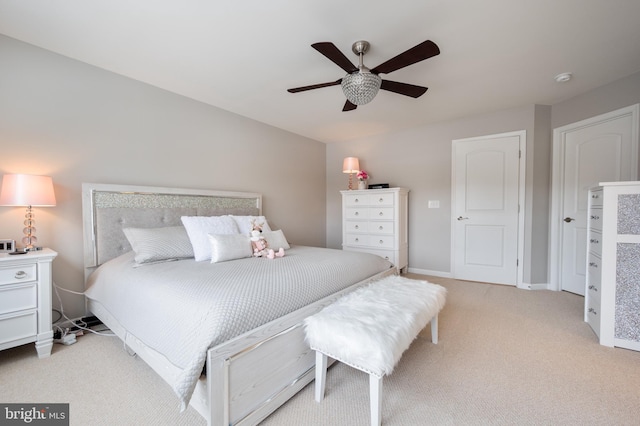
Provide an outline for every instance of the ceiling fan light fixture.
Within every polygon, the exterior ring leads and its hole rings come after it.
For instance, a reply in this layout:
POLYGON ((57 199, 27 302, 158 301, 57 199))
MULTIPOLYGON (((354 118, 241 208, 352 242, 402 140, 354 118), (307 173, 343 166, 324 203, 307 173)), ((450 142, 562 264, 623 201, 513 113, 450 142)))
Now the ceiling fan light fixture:
POLYGON ((367 71, 359 71, 351 74, 347 74, 342 80, 341 85, 344 94, 349 101, 355 105, 364 105, 372 101, 377 94, 381 86, 382 80, 380 76, 367 71))

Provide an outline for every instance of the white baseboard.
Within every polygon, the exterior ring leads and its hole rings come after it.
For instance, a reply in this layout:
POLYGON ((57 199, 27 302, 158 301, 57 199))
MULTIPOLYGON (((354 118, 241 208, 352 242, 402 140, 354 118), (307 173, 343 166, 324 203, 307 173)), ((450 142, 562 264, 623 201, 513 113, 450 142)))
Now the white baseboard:
POLYGON ((413 268, 408 267, 408 272, 423 275, 427 275, 445 278, 452 278, 452 276, 450 272, 437 271, 414 268, 413 268))
POLYGON ((522 285, 517 287, 519 288, 527 290, 549 290, 549 284, 547 283, 538 283, 534 284, 524 283, 522 285))

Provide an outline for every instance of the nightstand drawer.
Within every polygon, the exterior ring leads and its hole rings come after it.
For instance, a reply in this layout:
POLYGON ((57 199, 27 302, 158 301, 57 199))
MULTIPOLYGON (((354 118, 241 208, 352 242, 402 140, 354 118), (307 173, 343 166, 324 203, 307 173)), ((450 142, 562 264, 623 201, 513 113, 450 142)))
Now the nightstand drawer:
POLYGON ((37 329, 37 312, 35 311, 7 315, 0 317, 0 345, 4 343, 15 341, 15 340, 33 337, 32 341, 36 341, 37 329))
POLYGON ((32 263, 19 266, 13 266, 4 268, 0 267, 0 286, 6 284, 10 284, 26 282, 33 281, 37 280, 37 269, 36 264, 32 263))
POLYGON ((12 312, 16 312, 31 309, 35 309, 37 306, 37 289, 35 281, 30 283, 8 285, 0 286, 0 315, 12 312))
POLYGON ((590 229, 595 230, 601 231, 602 229, 602 222, 603 212, 601 208, 595 208, 590 211, 588 218, 590 229))

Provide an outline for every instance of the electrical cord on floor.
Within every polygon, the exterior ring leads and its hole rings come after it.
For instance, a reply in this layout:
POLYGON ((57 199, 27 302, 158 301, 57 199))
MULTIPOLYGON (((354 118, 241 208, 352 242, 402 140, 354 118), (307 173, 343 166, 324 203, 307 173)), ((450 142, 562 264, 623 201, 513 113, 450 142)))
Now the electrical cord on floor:
POLYGON ((60 338, 54 338, 54 342, 69 345, 75 343, 75 337, 84 334, 84 331, 90 332, 97 335, 109 337, 117 337, 116 333, 105 333, 101 331, 92 330, 88 325, 81 320, 77 320, 75 321, 67 317, 65 313, 60 295, 58 289, 70 293, 84 296, 84 292, 77 292, 60 287, 54 282, 52 282, 55 293, 59 302, 60 308, 59 312, 61 316, 53 325, 60 333, 60 338), (69 323, 72 327, 63 327, 63 325, 69 323), (58 324, 58 323, 63 318, 66 320, 58 324), (72 331, 71 328, 77 328, 77 331, 72 331))

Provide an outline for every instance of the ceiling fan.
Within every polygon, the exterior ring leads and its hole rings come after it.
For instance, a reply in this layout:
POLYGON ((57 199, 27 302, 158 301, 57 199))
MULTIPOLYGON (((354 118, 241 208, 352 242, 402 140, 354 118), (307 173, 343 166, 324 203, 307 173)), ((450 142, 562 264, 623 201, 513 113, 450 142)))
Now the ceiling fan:
POLYGON ((352 51, 359 56, 359 63, 357 67, 331 42, 321 42, 310 45, 315 49, 348 73, 345 76, 335 81, 289 89, 287 91, 291 93, 296 93, 331 86, 340 85, 347 99, 342 111, 350 111, 356 109, 358 105, 363 105, 370 102, 377 94, 380 89, 416 98, 422 95, 427 91, 425 87, 382 79, 378 74, 387 74, 437 55, 441 52, 434 42, 427 40, 415 46, 370 70, 363 63, 363 57, 370 47, 369 41, 357 41, 352 46, 352 51))

